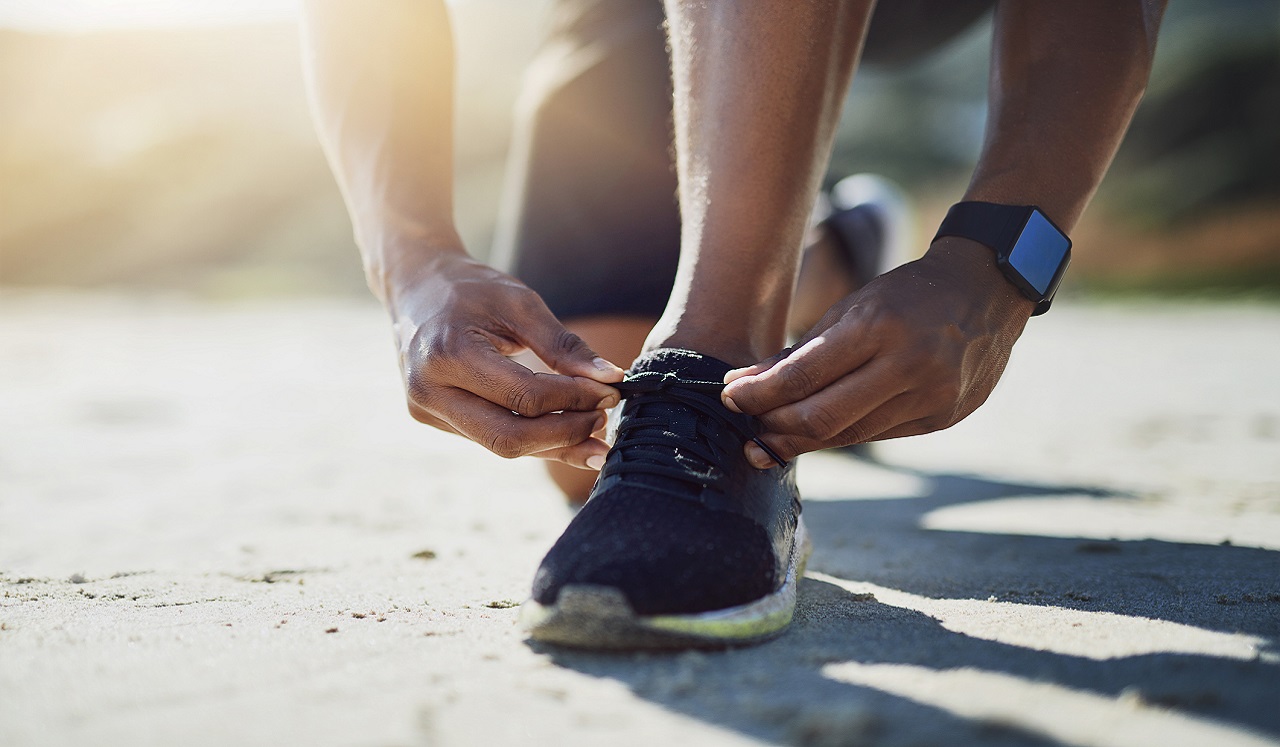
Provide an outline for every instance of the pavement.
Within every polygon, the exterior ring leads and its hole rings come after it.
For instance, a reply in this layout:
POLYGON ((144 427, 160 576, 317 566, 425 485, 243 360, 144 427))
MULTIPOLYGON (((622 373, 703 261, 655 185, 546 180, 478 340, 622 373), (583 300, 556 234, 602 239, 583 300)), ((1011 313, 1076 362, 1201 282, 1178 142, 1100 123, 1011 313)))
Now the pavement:
POLYGON ((535 461, 506 461, 412 421, 405 412, 387 322, 371 303, 335 300, 216 303, 177 298, 4 291, 0 302, 0 745, 354 745, 587 744, 1014 745, 1280 745, 1280 306, 1259 304, 1063 303, 1031 322, 1002 382, 984 409, 949 431, 880 446, 875 464, 829 454, 807 456, 799 465, 806 515, 817 546, 792 630, 773 642, 743 650, 663 655, 569 653, 528 643, 514 622, 538 562, 570 515, 535 461))

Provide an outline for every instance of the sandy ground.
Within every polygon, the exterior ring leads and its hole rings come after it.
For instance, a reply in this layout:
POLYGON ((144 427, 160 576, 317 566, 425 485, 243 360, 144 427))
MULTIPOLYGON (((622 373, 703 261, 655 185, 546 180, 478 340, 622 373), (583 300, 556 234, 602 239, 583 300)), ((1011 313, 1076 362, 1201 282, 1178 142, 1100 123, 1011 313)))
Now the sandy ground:
POLYGON ((0 745, 370 745, 496 744, 1121 745, 1280 745, 1280 308, 1260 306, 1069 305, 1033 322, 1001 386, 985 409, 949 432, 883 446, 880 466, 822 454, 801 464, 807 516, 818 543, 794 628, 775 642, 742 651, 645 656, 568 653, 528 645, 514 623, 534 568, 569 516, 535 462, 506 462, 412 422, 404 412, 387 329, 379 312, 368 304, 323 301, 212 307, 179 300, 3 293, 0 304, 0 745))

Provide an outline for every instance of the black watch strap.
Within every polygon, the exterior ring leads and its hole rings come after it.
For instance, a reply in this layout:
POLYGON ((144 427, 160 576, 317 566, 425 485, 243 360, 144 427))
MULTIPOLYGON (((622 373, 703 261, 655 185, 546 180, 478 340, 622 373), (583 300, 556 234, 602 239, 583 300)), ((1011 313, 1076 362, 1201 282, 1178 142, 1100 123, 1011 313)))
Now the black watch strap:
POLYGON ((1061 264, 1047 290, 1041 295, 1010 263, 1010 258, 1033 214, 1038 214, 1036 220, 1060 236, 1066 244, 1066 257, 1069 262, 1070 240, 1034 206, 1007 205, 977 201, 964 201, 951 206, 933 240, 947 236, 966 238, 982 244, 993 250, 1000 270, 1024 295, 1037 304, 1032 316, 1044 314, 1050 307, 1066 261, 1061 264))
POLYGON ((949 210, 933 240, 946 236, 954 236, 971 239, 985 245, 999 253, 1006 253, 1016 240, 1027 216, 1034 208, 1030 206, 1013 206, 977 201, 955 203, 949 210))

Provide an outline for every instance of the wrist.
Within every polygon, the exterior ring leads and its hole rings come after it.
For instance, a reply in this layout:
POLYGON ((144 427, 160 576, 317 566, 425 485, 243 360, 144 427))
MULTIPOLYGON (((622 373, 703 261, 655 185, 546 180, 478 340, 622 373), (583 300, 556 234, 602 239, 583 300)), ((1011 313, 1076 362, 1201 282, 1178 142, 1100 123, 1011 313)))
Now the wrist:
POLYGON ((1025 323, 1036 309, 1036 303, 1027 298, 1004 274, 998 266, 995 253, 989 247, 970 239, 946 235, 935 240, 926 253, 925 259, 940 266, 976 299, 981 301, 989 308, 1025 323))
POLYGON ((471 260, 456 232, 451 229, 438 235, 387 240, 381 243, 376 252, 365 252, 365 271, 369 287, 394 317, 402 313, 406 304, 421 295, 420 290, 424 284, 440 274, 444 263, 471 260))

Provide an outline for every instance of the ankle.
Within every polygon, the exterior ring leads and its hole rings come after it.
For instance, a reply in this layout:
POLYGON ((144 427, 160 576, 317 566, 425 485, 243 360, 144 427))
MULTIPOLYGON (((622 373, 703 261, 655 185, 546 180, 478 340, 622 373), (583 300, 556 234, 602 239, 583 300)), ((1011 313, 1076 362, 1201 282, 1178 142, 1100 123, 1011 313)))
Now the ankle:
POLYGON ((773 354, 776 350, 766 350, 764 345, 754 344, 749 340, 720 335, 708 334, 704 331, 700 334, 692 334, 675 330, 669 334, 652 336, 645 343, 645 352, 663 348, 673 348, 689 350, 721 360, 735 367, 751 365, 773 354))

